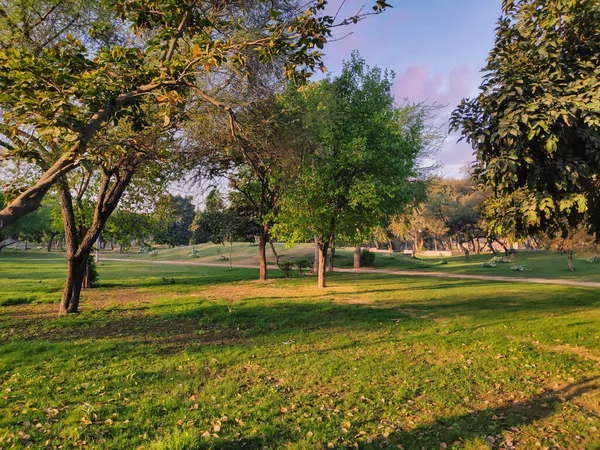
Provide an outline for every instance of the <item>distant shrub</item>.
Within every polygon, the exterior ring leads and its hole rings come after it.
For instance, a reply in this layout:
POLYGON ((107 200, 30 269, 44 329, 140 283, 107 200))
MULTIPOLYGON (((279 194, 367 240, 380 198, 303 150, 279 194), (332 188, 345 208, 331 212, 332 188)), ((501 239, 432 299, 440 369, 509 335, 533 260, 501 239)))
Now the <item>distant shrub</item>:
POLYGON ((375 253, 371 252, 367 250, 363 249, 360 254, 359 261, 360 259, 360 265, 361 267, 365 267, 372 266, 374 262, 375 258, 375 253))
POLYGON ((199 258, 201 255, 199 250, 194 247, 193 247, 191 252, 190 254, 190 258, 199 258))
POLYGON ((522 272, 526 271, 530 271, 527 269, 526 269, 524 265, 520 265, 516 264, 512 266, 511 265, 510 270, 522 272))
POLYGON ((586 259, 586 262, 593 264, 598 263, 600 262, 600 255, 595 255, 591 257, 586 259))
POLYGON ((307 259, 301 259, 294 262, 297 268, 300 275, 303 275, 306 270, 312 265, 311 261, 307 259))
POLYGON ((294 265, 294 262, 290 261, 285 261, 278 264, 279 268, 283 271, 286 278, 290 278, 291 276, 294 265))
POLYGON ((159 253, 158 250, 153 250, 150 252, 150 256, 152 257, 156 257, 159 253))
POLYGON ((97 266, 95 259, 93 255, 89 255, 88 258, 88 279, 91 287, 92 285, 98 281, 99 277, 97 266))
POLYGON ((175 284, 176 282, 176 280, 172 277, 162 277, 162 280, 166 283, 171 284, 175 284))
POLYGON ((496 263, 491 260, 482 263, 482 267, 487 268, 492 268, 496 267, 496 263))
POLYGON ((415 261, 411 267, 409 268, 414 269, 419 269, 430 268, 431 266, 431 265, 425 262, 421 261, 415 261))
POLYGON ((442 260, 438 263, 441 265, 447 265, 448 263, 448 261, 446 260, 442 260))
POLYGON ((505 256, 502 257, 498 256, 493 256, 495 257, 491 258, 489 262, 497 264, 498 263, 508 263, 513 262, 512 259, 505 256))

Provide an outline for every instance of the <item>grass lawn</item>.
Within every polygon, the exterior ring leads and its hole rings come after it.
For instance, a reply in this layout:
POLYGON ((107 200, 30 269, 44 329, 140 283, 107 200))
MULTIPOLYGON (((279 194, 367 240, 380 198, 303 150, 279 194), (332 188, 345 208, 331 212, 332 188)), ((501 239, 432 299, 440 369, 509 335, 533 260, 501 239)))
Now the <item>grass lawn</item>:
MULTIPOLYGON (((435 271, 454 273, 498 276, 529 277, 556 279, 567 279, 583 281, 600 281, 600 263, 594 264, 585 262, 589 255, 575 255, 574 260, 577 271, 572 273, 568 270, 566 257, 545 251, 536 251, 532 252, 522 251, 511 257, 509 263, 499 263, 493 268, 483 268, 482 263, 492 258, 492 254, 471 255, 471 263, 466 263, 463 256, 443 257, 427 257, 415 259, 396 253, 377 252, 373 268, 384 268, 404 270, 435 271), (515 264, 524 266, 527 270, 522 272, 509 269, 515 264), (447 264, 439 264, 444 260, 447 264)), ((219 259, 220 255, 229 257, 229 246, 209 244, 195 245, 200 257, 190 258, 192 246, 158 250, 156 257, 149 254, 108 252, 104 253, 106 257, 139 260, 170 260, 203 263, 228 263, 219 259)), ((234 264, 245 265, 258 265, 258 248, 247 243, 234 243, 232 250, 232 260, 234 264)), ((276 247, 279 254, 283 255, 283 260, 288 259, 292 260, 306 258, 312 259, 314 255, 314 244, 302 244, 287 249, 284 244, 277 243, 276 247)), ((353 249, 349 248, 337 248, 336 266, 345 268, 353 266, 353 249)), ((266 255, 269 263, 274 264, 275 259, 269 247, 266 255)))
POLYGON ((100 287, 84 293, 80 314, 57 318, 58 300, 65 271, 65 258, 34 253, 17 255, 0 251, 0 447, 160 449, 259 448, 319 449, 324 448, 513 448, 599 448, 600 410, 600 298, 598 289, 364 274, 333 274, 328 290, 317 290, 311 277, 255 283, 258 270, 195 266, 138 265, 127 262, 104 262, 100 269, 100 287))

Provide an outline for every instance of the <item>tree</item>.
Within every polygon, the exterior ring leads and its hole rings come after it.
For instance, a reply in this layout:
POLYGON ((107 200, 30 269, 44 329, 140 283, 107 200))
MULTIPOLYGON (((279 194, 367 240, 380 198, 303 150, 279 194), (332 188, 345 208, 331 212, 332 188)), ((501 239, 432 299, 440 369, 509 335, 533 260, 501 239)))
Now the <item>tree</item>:
POLYGON ((598 189, 600 173, 600 42, 598 35, 600 12, 597 0, 504 0, 496 34, 495 45, 489 56, 483 83, 477 98, 463 100, 453 114, 451 127, 460 131, 476 151, 477 159, 474 168, 475 177, 493 190, 495 211, 490 226, 499 234, 506 232, 519 236, 533 235, 541 231, 566 233, 579 223, 585 223, 591 231, 597 231, 600 224, 600 195, 598 189))
POLYGON ((327 252, 335 237, 343 241, 362 242, 371 231, 391 214, 409 202, 412 193, 408 180, 416 174, 416 160, 422 148, 422 121, 414 117, 406 121, 402 109, 396 107, 391 92, 393 74, 369 66, 354 52, 351 59, 345 62, 340 77, 326 79, 309 87, 305 92, 309 113, 305 119, 320 146, 306 161, 293 186, 282 202, 277 231, 289 243, 314 235, 318 250, 318 287, 326 287, 325 273, 327 252))
POLYGON ((302 105, 297 90, 292 86, 280 88, 280 84, 275 83, 256 99, 244 107, 237 115, 238 126, 236 134, 232 135, 222 121, 220 130, 213 129, 213 137, 216 130, 220 135, 211 140, 206 138, 207 132, 204 128, 193 127, 194 131, 200 135, 194 138, 204 144, 194 151, 199 167, 197 171, 201 177, 223 177, 228 179, 231 190, 229 194, 230 205, 246 218, 258 225, 259 281, 267 280, 266 247, 270 240, 270 228, 276 220, 281 197, 300 167, 309 145, 309 138, 305 130, 302 114, 302 105), (214 144, 207 145, 207 141, 214 144))
POLYGON ((150 239, 157 228, 152 216, 147 213, 140 213, 121 208, 118 208, 109 219, 106 224, 104 232, 102 234, 103 239, 107 239, 111 240, 119 245, 119 251, 122 252, 129 248, 133 241, 137 241, 140 246, 144 246, 146 242, 150 239))
MULTIPOLYGON (((25 27, 22 42, 38 37, 43 45, 9 45, 4 34, 0 55, 0 108, 4 111, 0 132, 0 144, 12 159, 24 158, 35 163, 41 149, 33 141, 53 141, 55 156, 51 164, 43 164, 41 176, 11 200, 0 213, 0 226, 7 226, 20 217, 38 208, 49 189, 65 175, 86 162, 90 145, 99 132, 125 121, 137 131, 149 125, 168 124, 180 110, 185 98, 203 102, 224 110, 235 121, 234 110, 206 89, 208 79, 214 83, 228 78, 218 76, 217 71, 223 69, 247 73, 248 61, 258 61, 261 65, 280 59, 284 75, 293 81, 304 82, 315 68, 321 66, 322 49, 331 34, 332 27, 355 23, 370 14, 377 14, 389 6, 382 0, 376 0, 373 13, 361 14, 336 24, 333 17, 321 14, 327 3, 323 0, 311 1, 306 8, 288 8, 287 2, 239 4, 235 2, 219 2, 188 0, 161 0, 150 2, 118 0, 109 3, 112 7, 107 27, 90 26, 86 38, 68 32, 75 22, 68 20, 51 44, 35 27, 53 23, 52 2, 48 1, 49 8, 40 23, 25 27), (120 44, 105 45, 117 30, 129 30, 120 44), (160 115, 146 107, 150 101, 160 104, 160 115)), ((13 21, 14 13, 0 6, 0 15, 13 33, 22 25, 13 21)), ((27 16, 35 15, 25 6, 27 16)), ((68 7, 64 17, 74 10, 68 7)))
POLYGON ((233 205, 226 207, 220 194, 214 189, 207 198, 206 206, 204 211, 196 215, 191 229, 203 229, 210 237, 211 241, 216 244, 225 244, 227 241, 230 245, 230 254, 229 258, 230 270, 232 269, 232 245, 235 239, 248 239, 256 234, 256 226, 249 217, 233 205))
POLYGON ((195 208, 192 202, 192 197, 173 196, 168 194, 162 197, 157 203, 155 211, 157 226, 157 230, 154 236, 154 242, 161 244, 167 244, 174 247, 175 246, 188 245, 192 236, 192 232, 190 229, 194 220, 195 212, 195 208))

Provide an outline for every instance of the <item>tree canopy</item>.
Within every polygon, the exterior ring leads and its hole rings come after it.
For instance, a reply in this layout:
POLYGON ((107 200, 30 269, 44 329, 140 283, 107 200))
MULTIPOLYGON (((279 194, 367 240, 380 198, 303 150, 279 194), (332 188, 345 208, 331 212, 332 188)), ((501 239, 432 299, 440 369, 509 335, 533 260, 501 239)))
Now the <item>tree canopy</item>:
POLYGON ((600 9, 596 0, 504 0, 496 34, 495 45, 489 56, 479 95, 472 99, 463 100, 453 114, 452 127, 461 130, 464 138, 474 147, 477 158, 474 174, 482 183, 491 187, 495 195, 494 203, 489 206, 491 226, 500 234, 505 232, 522 237, 546 229, 549 233, 564 232, 578 223, 585 222, 594 232, 600 225, 600 36, 598 32, 600 9))
POLYGON ((410 177, 416 175, 416 160, 424 145, 422 132, 423 123, 419 115, 407 115, 406 110, 396 107, 391 91, 394 74, 377 68, 369 68, 355 52, 349 61, 345 62, 340 77, 326 79, 307 87, 304 100, 308 103, 307 126, 311 129, 318 146, 299 172, 294 185, 282 201, 278 232, 288 243, 315 236, 323 260, 319 264, 319 284, 324 287, 324 255, 334 239, 361 243, 370 231, 411 200, 410 177))

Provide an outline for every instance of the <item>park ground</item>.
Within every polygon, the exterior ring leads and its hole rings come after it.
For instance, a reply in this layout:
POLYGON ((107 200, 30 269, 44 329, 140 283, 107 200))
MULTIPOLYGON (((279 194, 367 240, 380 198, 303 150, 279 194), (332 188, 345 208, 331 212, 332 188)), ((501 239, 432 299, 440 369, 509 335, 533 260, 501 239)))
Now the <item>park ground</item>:
MULTIPOLYGON (((57 317, 58 301, 67 266, 63 256, 52 254, 2 251, 0 255, 0 448, 103 448, 192 449, 225 448, 466 448, 545 448, 552 449, 598 448, 600 444, 600 298, 598 288, 370 274, 331 273, 327 290, 317 290, 312 275, 285 279, 274 269, 268 283, 255 282, 258 270, 195 265, 141 264, 130 260, 101 262, 99 287, 83 293, 80 315, 57 317)), ((534 276, 557 277, 569 273, 553 255, 537 254, 522 257, 534 276)), ((477 259, 470 267, 453 258, 430 269, 464 273, 482 270, 477 259)), ((600 268, 576 259, 578 280, 597 281, 600 268)), ((165 250, 155 256, 129 255, 129 259, 176 260, 165 250)), ((416 262, 395 257, 378 264, 387 267, 416 262)), ((516 275, 499 264, 490 274, 516 275)))

